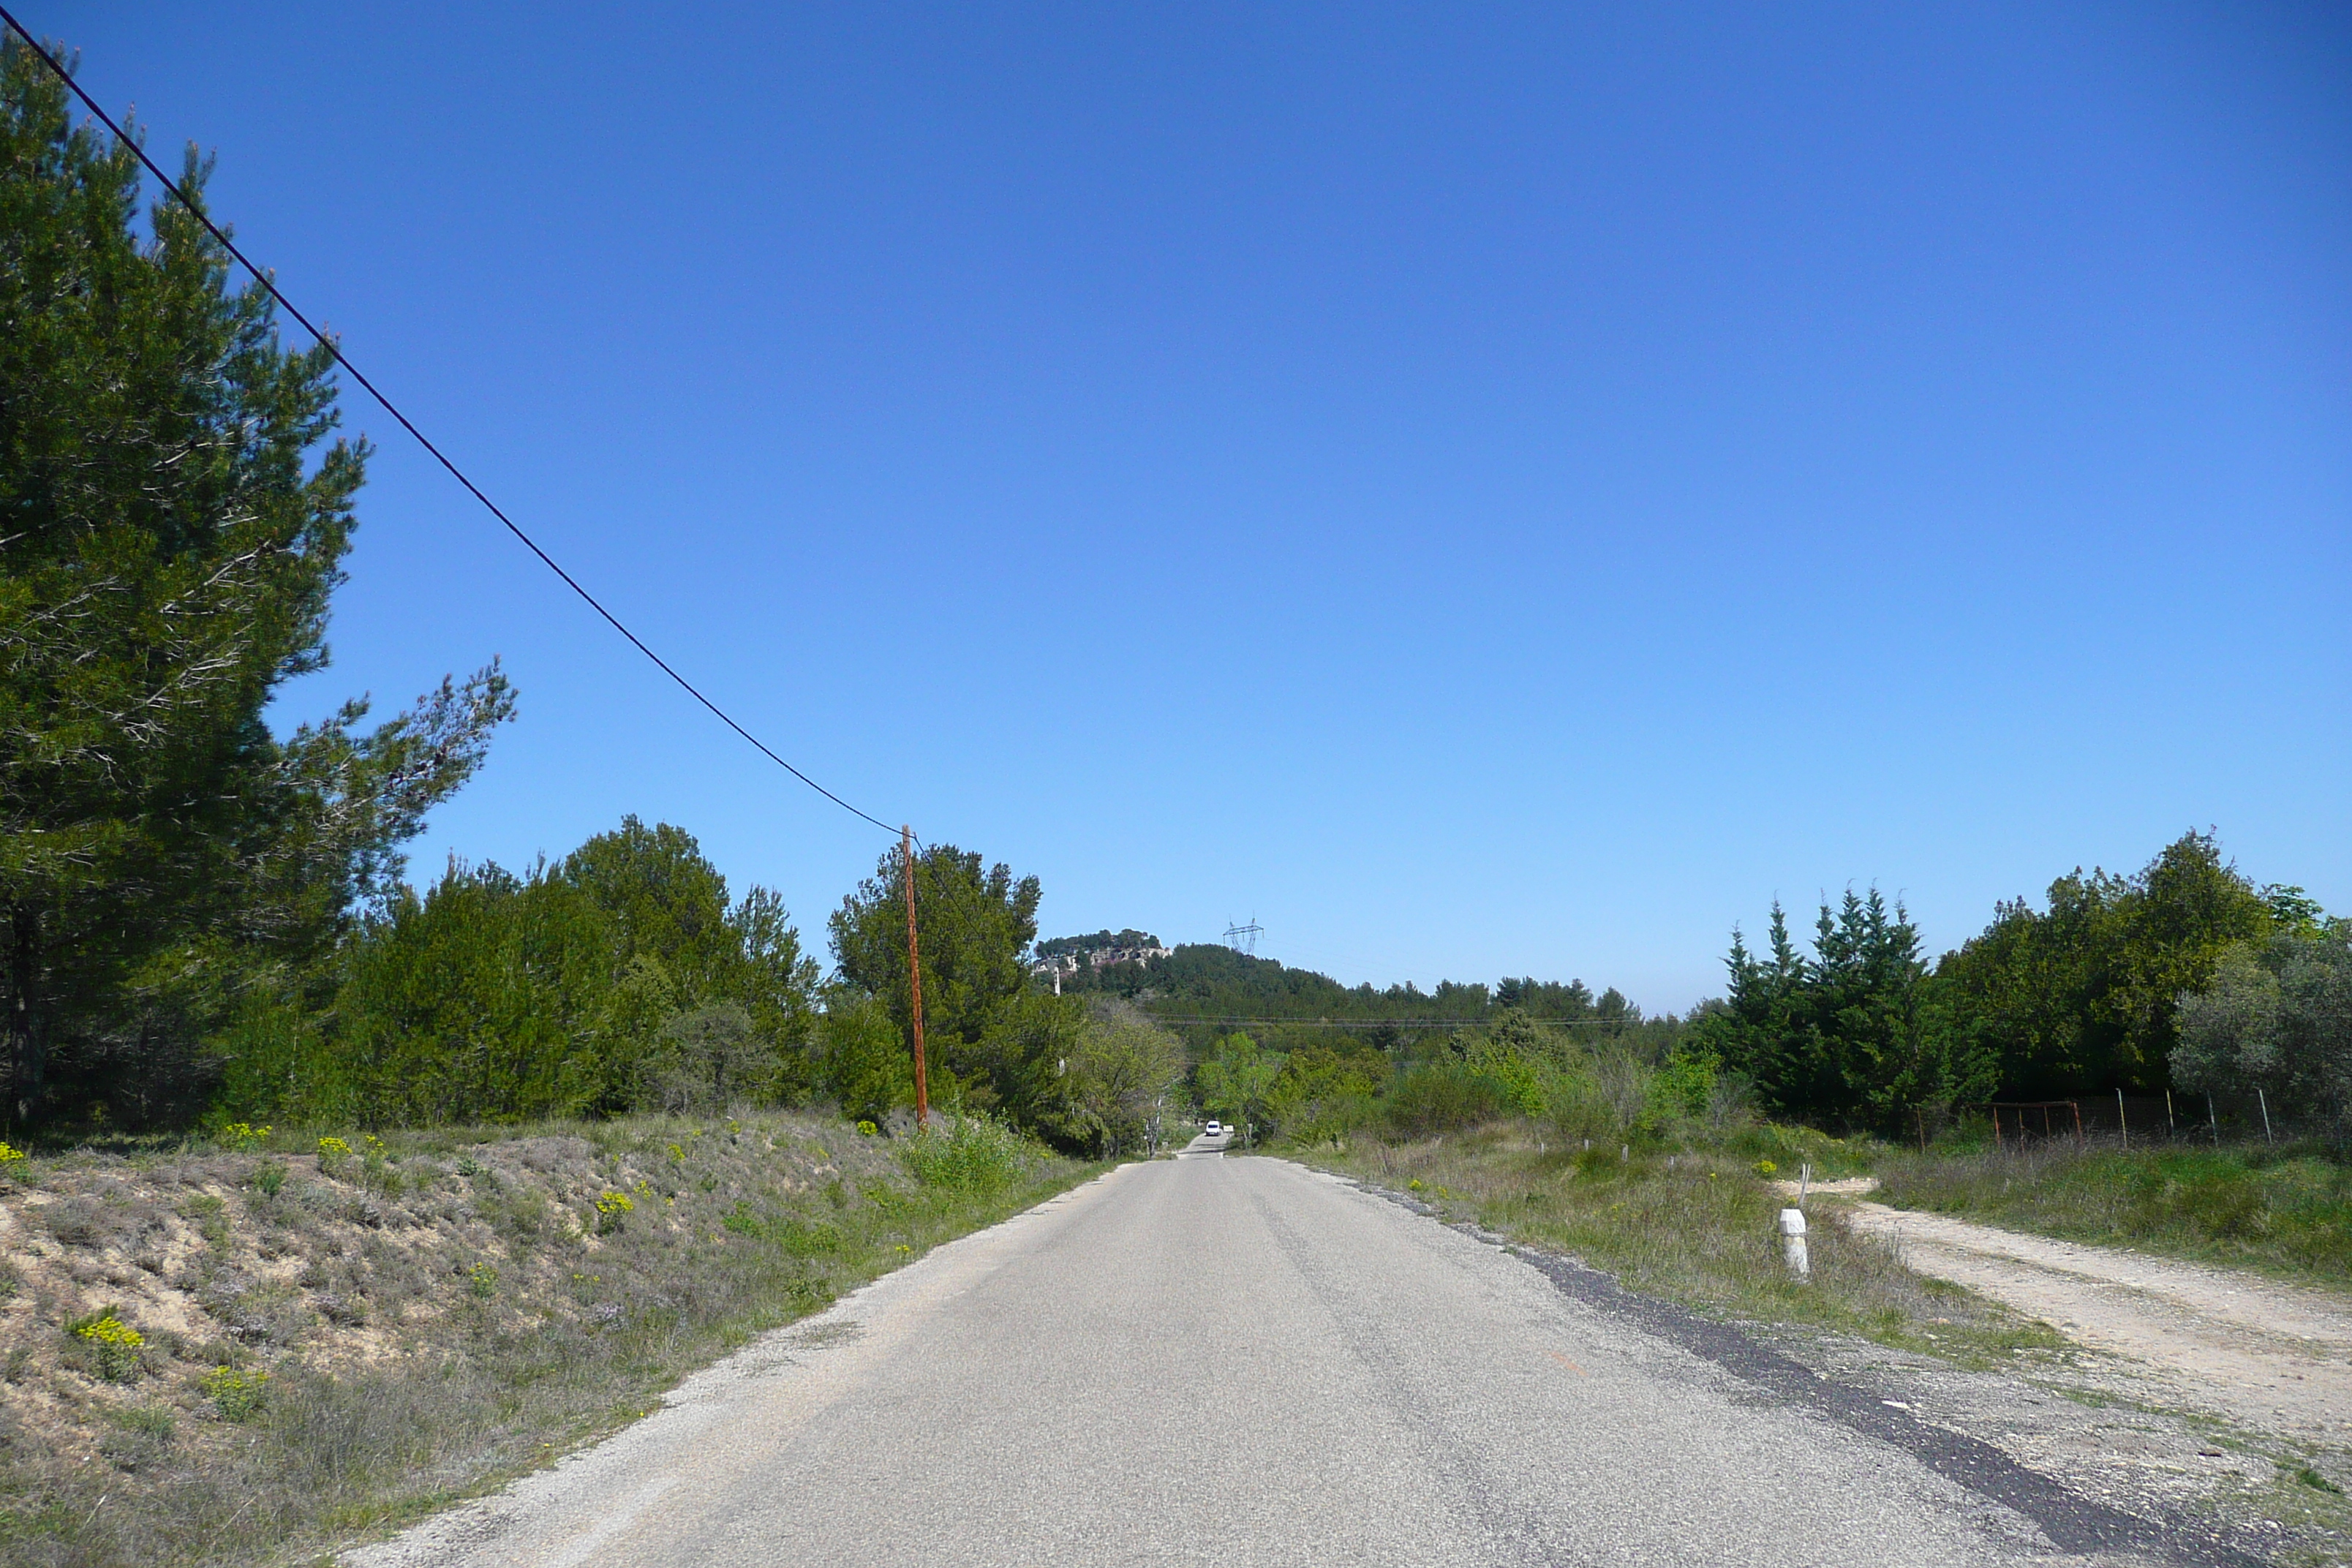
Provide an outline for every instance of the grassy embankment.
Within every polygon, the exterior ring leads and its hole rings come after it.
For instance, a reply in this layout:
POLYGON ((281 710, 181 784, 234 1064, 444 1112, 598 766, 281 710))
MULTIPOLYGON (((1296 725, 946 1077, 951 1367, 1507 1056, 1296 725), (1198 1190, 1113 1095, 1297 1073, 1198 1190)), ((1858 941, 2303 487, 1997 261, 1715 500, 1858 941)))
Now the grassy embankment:
POLYGON ((1573 1256, 1617 1277, 1627 1288, 1729 1319, 1817 1324, 1978 1365, 2063 1347, 2055 1333, 1968 1291, 1913 1274, 1879 1241, 1849 1234, 1835 1223, 1833 1205, 1811 1204, 1811 1281, 1799 1284, 1782 1262, 1775 1218, 1788 1201, 1766 1184, 1810 1162, 1820 1181, 1866 1173, 1885 1148, 1803 1129, 1764 1126, 1689 1137, 1670 1147, 1627 1150, 1620 1141, 1587 1148, 1531 1122, 1511 1121, 1428 1140, 1358 1134, 1345 1147, 1294 1150, 1302 1161, 1413 1194, 1453 1219, 1471 1220, 1526 1244, 1573 1256))
POLYGON ((1884 1184, 1878 1197, 1895 1205, 1952 1214, 2006 1227, 2099 1244, 2126 1246, 2196 1260, 2249 1268, 2303 1282, 2352 1289, 2352 1168, 2316 1144, 2200 1146, 2193 1142, 2122 1148, 2113 1140, 2081 1145, 2057 1139, 2021 1152, 1963 1148, 1920 1154, 1888 1150, 1874 1166, 1884 1184))
POLYGON ((312 1132, 130 1155, 77 1152, 0 1163, 0 1559, 24 1567, 311 1561, 330 1544, 483 1489, 646 1413, 681 1375, 944 1241, 1018 1211, 1093 1173, 996 1134, 893 1142, 824 1118, 749 1110, 737 1119, 662 1119, 386 1134, 382 1143, 344 1130, 347 1155, 312 1132))

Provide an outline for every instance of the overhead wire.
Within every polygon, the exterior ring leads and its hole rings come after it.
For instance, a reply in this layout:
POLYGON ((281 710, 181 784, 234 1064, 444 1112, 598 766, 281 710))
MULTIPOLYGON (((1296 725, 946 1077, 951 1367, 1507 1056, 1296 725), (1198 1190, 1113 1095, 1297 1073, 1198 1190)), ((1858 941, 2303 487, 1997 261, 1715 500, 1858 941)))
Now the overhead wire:
MULTIPOLYGON (((669 679, 742 740, 804 785, 857 818, 888 834, 902 831, 841 797, 782 756, 659 655, 515 521, 378 386, 347 356, 338 341, 314 323, 176 182, 167 175, 140 142, 83 89, 65 65, 3 5, 0 18, 95 119, 131 153, 147 172, 267 293, 278 308, 302 327, 347 374, 471 496, 570 590, 669 679)), ((1348 1020, 1168 1018, 1170 1023, 1305 1026, 1356 1026, 1348 1020)), ((1439 1020, 1367 1020, 1362 1026, 1461 1027, 1458 1022, 1439 1020)), ((913 841, 928 857, 932 847, 918 837, 913 841)), ((1564 1023, 1598 1023, 1601 1020, 1556 1020, 1564 1023)))
POLYGON ((0 18, 114 137, 131 151, 148 172, 256 281, 284 311, 308 331, 343 370, 478 502, 556 576, 651 663, 736 734, 801 783, 855 816, 890 834, 900 830, 855 805, 788 762, 668 663, 566 570, 498 505, 345 355, 339 343, 310 321, 175 181, 166 174, 142 145, 83 89, 61 61, 3 5, 0 18))
MULTIPOLYGON (((337 363, 486 510, 583 602, 667 677, 742 739, 812 790, 866 822, 893 835, 902 832, 832 792, 782 757, 664 659, 565 569, 501 509, 345 355, 339 343, 310 320, 176 182, 167 176, 144 148, 83 89, 56 56, 37 39, 12 12, 0 5, 0 18, 93 116, 131 153, 146 170, 268 293, 274 301, 331 354, 337 363)), ((914 835, 914 845, 927 858, 934 847, 914 835)), ((952 878, 948 885, 951 895, 966 892, 952 878)))

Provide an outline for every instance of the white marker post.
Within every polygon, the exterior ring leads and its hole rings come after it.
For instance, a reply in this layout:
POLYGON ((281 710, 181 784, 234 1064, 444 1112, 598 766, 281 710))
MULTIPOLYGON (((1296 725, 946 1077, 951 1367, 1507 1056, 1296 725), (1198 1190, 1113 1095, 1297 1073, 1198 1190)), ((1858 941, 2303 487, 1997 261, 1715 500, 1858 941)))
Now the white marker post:
POLYGON ((1810 1279, 1810 1264, 1807 1237, 1807 1221, 1802 1210, 1794 1206, 1785 1208, 1780 1212, 1780 1229, 1784 1240, 1784 1256, 1790 1270, 1801 1282, 1810 1279))

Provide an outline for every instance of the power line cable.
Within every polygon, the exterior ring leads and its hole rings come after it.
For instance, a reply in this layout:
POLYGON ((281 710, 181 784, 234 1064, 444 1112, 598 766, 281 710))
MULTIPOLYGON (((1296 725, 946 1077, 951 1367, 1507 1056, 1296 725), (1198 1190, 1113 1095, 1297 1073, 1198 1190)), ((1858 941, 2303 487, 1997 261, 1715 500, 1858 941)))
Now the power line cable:
POLYGON ((668 678, 742 739, 805 785, 849 813, 889 834, 899 831, 827 789, 777 753, 666 661, 573 577, 513 521, 346 357, 338 343, 310 321, 154 161, 141 145, 81 88, 59 59, 41 44, 12 13, 0 5, 0 17, 101 124, 135 155, 147 171, 267 292, 277 304, 325 348, 334 361, 475 499, 579 597, 668 678))

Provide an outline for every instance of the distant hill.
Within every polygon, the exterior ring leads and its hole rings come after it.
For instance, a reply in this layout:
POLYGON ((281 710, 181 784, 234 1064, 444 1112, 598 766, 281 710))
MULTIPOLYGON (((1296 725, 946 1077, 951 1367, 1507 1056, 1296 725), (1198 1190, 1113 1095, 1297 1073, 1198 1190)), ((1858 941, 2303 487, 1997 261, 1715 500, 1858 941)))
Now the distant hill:
POLYGON ((1507 977, 1492 987, 1483 983, 1442 983, 1431 993, 1408 983, 1379 990, 1368 984, 1350 988, 1318 972, 1286 966, 1276 960, 1244 954, 1217 943, 1184 944, 1150 963, 1115 963, 1075 976, 1067 987, 1118 994, 1160 1016, 1286 1020, 1340 1019, 1374 1026, 1384 1020, 1443 1020, 1472 1026, 1508 1007, 1548 1021, 1640 1024, 1643 1014, 1612 987, 1596 997, 1581 980, 1560 983, 1507 977))

